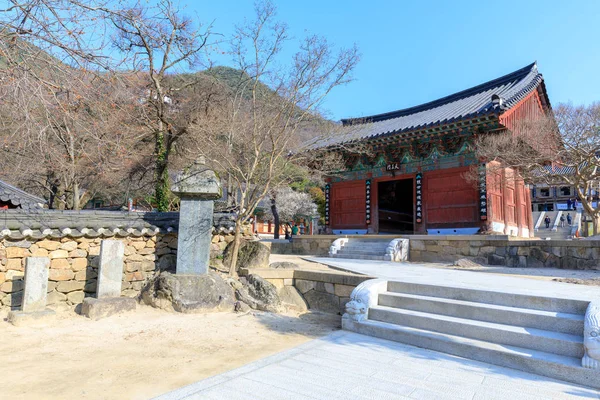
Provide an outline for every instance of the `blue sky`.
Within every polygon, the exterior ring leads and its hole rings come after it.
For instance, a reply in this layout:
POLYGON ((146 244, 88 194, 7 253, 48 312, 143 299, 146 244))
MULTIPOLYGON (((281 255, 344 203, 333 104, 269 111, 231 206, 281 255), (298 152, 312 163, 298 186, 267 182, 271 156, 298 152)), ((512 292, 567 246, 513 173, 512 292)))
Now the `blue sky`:
MULTIPOLYGON (((356 80, 332 93, 324 105, 332 119, 362 116, 391 111, 424 103, 514 71, 536 60, 545 79, 552 105, 568 101, 578 104, 600 101, 600 0, 555 0, 487 1, 455 0, 451 1, 353 0, 338 1, 326 0, 275 0, 279 19, 287 23, 293 36, 300 38, 307 34, 319 34, 338 46, 350 46, 356 42, 363 57, 354 74, 356 80)), ((253 2, 249 0, 228 0, 208 1, 180 0, 187 10, 196 14, 205 22, 214 21, 214 30, 224 34, 232 33, 233 25, 253 16, 253 2)))

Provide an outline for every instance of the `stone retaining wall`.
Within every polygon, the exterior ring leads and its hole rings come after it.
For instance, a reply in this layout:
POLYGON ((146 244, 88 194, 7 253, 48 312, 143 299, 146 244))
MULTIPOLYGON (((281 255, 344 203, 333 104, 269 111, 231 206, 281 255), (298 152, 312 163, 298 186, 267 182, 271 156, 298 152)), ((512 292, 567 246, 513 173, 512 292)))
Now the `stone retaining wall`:
MULTIPOLYGON (((409 260, 415 262, 452 262, 466 257, 485 264, 513 267, 580 269, 593 269, 600 270, 600 240, 520 240, 502 235, 487 236, 481 235, 450 235, 446 236, 422 235, 399 236, 385 235, 368 235, 361 238, 369 237, 374 239, 404 237, 409 239, 409 260)), ((272 243, 272 254, 290 254, 327 256, 330 247, 334 240, 344 236, 326 235, 314 235, 316 236, 294 238, 293 243, 272 243)), ((349 238, 362 236, 348 235, 349 238)))
MULTIPOLYGON (((95 211, 49 211, 25 212, 21 210, 1 210, 0 215, 0 308, 19 308, 23 297, 25 259, 30 256, 50 258, 48 294, 48 305, 55 306, 62 304, 73 306, 82 302, 84 297, 95 295, 96 291, 100 246, 102 239, 123 240, 125 244, 122 296, 136 297, 147 280, 162 270, 174 271, 176 263, 178 213, 142 213, 95 211)), ((225 247, 232 239, 231 214, 215 214, 211 256, 219 257, 225 247)))
POLYGON ((263 269, 243 269, 240 271, 242 275, 257 274, 271 283, 279 290, 286 286, 294 286, 303 297, 307 304, 309 309, 330 313, 339 314, 343 314, 345 309, 345 304, 349 301, 352 290, 361 283, 366 280, 375 278, 369 276, 352 274, 341 272, 306 270, 265 268, 263 269))
POLYGON ((545 268, 580 269, 600 270, 600 241, 590 240, 510 240, 503 236, 495 237, 484 237, 480 240, 473 240, 473 238, 447 236, 434 239, 430 237, 410 237, 410 261, 438 262, 443 261, 452 262, 460 258, 468 257, 480 262, 492 265, 502 265, 510 267, 545 268))

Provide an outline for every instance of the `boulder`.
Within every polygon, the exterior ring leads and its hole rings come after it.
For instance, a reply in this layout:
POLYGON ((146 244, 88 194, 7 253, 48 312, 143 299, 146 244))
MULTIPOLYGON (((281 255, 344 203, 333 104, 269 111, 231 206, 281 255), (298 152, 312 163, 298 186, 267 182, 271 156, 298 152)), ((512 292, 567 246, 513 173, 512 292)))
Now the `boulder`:
POLYGON ((282 311, 283 307, 275 286, 258 275, 250 274, 245 282, 245 286, 241 288, 236 289, 235 293, 237 300, 245 303, 253 309, 271 312, 278 312, 282 311))
POLYGON ((214 272, 202 275, 175 275, 167 272, 163 272, 147 283, 140 294, 143 302, 156 308, 186 313, 222 311, 233 311, 235 301, 233 289, 221 276, 214 272))
POLYGON ((282 262, 278 262, 272 263, 268 266, 271 268, 280 269, 297 269, 299 268, 298 264, 290 262, 284 261, 282 262))
MULTIPOLYGON (((238 253, 237 269, 242 268, 265 268, 269 266, 270 249, 266 246, 258 241, 242 241, 238 253)), ((230 264, 234 242, 230 242, 226 247, 224 251, 223 262, 225 266, 231 265, 230 264)))
POLYGON ((337 314, 341 313, 340 304, 339 298, 333 294, 328 293, 314 290, 310 290, 303 295, 310 309, 324 312, 328 313, 337 314))
POLYGON ((284 305, 289 309, 300 312, 305 312, 308 310, 308 306, 306 302, 303 297, 295 287, 291 286, 284 286, 279 293, 280 298, 284 305))

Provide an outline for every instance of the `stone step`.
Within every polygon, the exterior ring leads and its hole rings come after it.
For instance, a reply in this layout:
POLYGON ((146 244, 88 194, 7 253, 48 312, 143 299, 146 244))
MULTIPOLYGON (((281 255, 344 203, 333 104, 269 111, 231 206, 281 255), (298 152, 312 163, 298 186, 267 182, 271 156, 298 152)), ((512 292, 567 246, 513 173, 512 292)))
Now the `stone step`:
POLYGON ((384 255, 386 249, 380 249, 382 250, 376 249, 367 249, 343 248, 338 251, 338 255, 340 253, 350 253, 363 254, 367 254, 384 255))
POLYGON ((385 257, 384 256, 379 254, 375 255, 369 255, 352 253, 342 254, 338 254, 340 253, 333 255, 333 258, 353 259, 374 260, 384 261, 385 257))
POLYGON ((499 292, 495 291, 478 289, 421 284, 408 282, 388 281, 388 292, 411 294, 433 297, 474 302, 504 306, 573 314, 585 315, 589 301, 578 300, 531 295, 499 292))
POLYGON ((581 336, 583 335, 584 315, 554 312, 489 304, 467 301, 400 293, 391 293, 387 292, 379 295, 379 305, 384 306, 475 320, 539 329, 581 336))
POLYGON ((505 367, 511 368, 589 387, 600 389, 600 381, 597 370, 581 368, 581 358, 568 357, 509 345, 504 345, 432 331, 391 324, 379 321, 363 320, 365 321, 348 323, 344 321, 344 329, 367 335, 403 343, 505 367))
POLYGON ((532 328, 526 328, 522 327, 468 319, 382 306, 374 306, 369 309, 368 319, 372 320, 458 336, 500 344, 521 347, 569 357, 582 358, 584 354, 582 336, 578 336, 532 328))
POLYGON ((346 248, 347 249, 385 249, 388 247, 389 243, 375 243, 371 244, 346 244, 346 245, 342 247, 342 249, 346 248))

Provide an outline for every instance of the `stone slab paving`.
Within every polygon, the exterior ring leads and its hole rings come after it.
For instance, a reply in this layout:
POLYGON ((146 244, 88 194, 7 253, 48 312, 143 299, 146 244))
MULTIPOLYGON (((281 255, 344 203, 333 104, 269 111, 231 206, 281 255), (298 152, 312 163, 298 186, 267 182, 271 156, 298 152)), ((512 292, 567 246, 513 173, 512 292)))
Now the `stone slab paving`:
POLYGON ((325 257, 304 257, 304 259, 326 265, 335 268, 351 272, 364 274, 390 280, 462 288, 478 288, 486 290, 531 295, 572 299, 588 301, 600 297, 600 286, 577 285, 566 283, 547 281, 497 274, 455 270, 451 269, 430 267, 433 264, 413 262, 402 263, 381 261, 342 259, 333 259, 325 257))
POLYGON ((158 397, 159 400, 200 399, 230 400, 275 399, 429 399, 462 399, 467 400, 484 399, 488 400, 501 399, 519 400, 532 399, 600 399, 600 391, 565 383, 539 376, 385 340, 344 331, 337 331, 327 336, 214 377, 206 379, 158 397))

